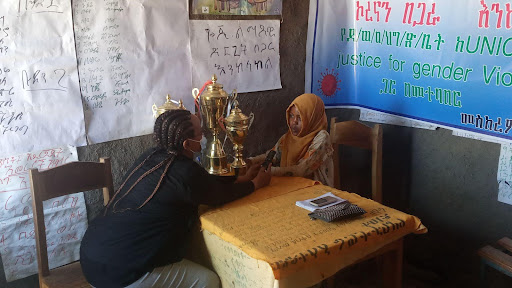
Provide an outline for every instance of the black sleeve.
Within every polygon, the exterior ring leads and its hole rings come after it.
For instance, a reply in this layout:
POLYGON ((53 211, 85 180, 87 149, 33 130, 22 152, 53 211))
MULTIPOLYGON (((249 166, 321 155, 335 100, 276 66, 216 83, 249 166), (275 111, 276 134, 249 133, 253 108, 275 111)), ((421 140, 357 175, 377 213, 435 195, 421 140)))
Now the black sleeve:
POLYGON ((251 181, 240 183, 234 183, 236 178, 232 176, 219 176, 208 174, 203 168, 196 164, 193 168, 193 177, 190 178, 189 184, 191 199, 195 204, 220 205, 230 202, 248 195, 254 191, 254 185, 251 181))

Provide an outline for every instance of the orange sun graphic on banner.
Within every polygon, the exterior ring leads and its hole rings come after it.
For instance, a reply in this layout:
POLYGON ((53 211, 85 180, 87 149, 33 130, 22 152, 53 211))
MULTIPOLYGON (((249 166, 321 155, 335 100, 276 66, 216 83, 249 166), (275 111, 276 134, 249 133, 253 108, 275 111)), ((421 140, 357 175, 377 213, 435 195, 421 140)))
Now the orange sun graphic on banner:
POLYGON ((335 73, 333 68, 330 72, 327 68, 325 72, 321 73, 322 79, 318 81, 318 82, 320 86, 318 90, 320 92, 325 96, 328 97, 332 97, 337 91, 341 90, 340 84, 342 80, 338 80, 338 73, 335 73))

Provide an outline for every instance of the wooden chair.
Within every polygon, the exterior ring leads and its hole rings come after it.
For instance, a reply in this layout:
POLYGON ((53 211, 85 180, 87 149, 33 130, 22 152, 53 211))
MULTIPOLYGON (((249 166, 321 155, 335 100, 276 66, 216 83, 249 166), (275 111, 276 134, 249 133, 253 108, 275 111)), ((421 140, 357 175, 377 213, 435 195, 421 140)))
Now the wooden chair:
POLYGON ((481 258, 481 276, 480 274, 481 287, 487 287, 487 281, 486 277, 487 271, 487 266, 491 267, 512 278, 512 241, 509 237, 505 237, 497 241, 498 248, 488 245, 480 249, 479 249, 478 253, 481 258))
MULTIPOLYGON (((339 152, 338 145, 342 145, 360 148, 372 151, 371 167, 372 173, 371 179, 372 185, 372 200, 382 203, 382 145, 383 133, 381 125, 377 124, 372 128, 357 121, 348 121, 336 123, 336 118, 332 117, 330 125, 330 136, 334 151, 334 185, 336 189, 341 189, 339 172, 340 166, 339 152)), ((358 260, 355 264, 378 257, 378 261, 381 267, 383 278, 383 283, 385 287, 402 287, 403 243, 403 238, 400 239, 388 244, 375 252, 358 260)), ((334 277, 331 277, 328 282, 328 286, 334 287, 334 277)))
POLYGON ((38 171, 38 169, 32 169, 29 171, 31 186, 32 206, 34 218, 34 222, 40 287, 90 287, 82 273, 80 262, 78 261, 50 270, 49 269, 47 249, 46 232, 43 209, 43 201, 57 197, 79 192, 102 188, 105 206, 108 202, 113 192, 113 183, 111 171, 110 158, 100 158, 100 162, 73 162, 57 167, 43 171, 38 171))
POLYGON ((340 167, 339 158, 338 145, 345 145, 364 149, 372 151, 372 175, 371 179, 372 185, 372 200, 382 203, 382 129, 381 125, 377 124, 372 128, 357 121, 349 121, 336 123, 336 117, 331 118, 330 134, 331 140, 334 150, 334 187, 341 190, 339 171, 340 167))

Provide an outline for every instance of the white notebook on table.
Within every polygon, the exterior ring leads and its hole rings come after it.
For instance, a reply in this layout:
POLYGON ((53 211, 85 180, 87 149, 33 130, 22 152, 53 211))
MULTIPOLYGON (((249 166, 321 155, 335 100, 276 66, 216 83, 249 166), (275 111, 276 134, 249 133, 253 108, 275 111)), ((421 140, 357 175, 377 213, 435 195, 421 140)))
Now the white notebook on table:
POLYGON ((313 211, 318 209, 322 209, 341 203, 348 201, 335 195, 330 192, 328 192, 318 197, 304 200, 302 201, 296 201, 296 205, 307 210, 312 212, 313 211), (311 201, 327 196, 330 196, 338 199, 338 201, 328 204, 324 206, 320 207, 310 204, 310 200, 311 201))

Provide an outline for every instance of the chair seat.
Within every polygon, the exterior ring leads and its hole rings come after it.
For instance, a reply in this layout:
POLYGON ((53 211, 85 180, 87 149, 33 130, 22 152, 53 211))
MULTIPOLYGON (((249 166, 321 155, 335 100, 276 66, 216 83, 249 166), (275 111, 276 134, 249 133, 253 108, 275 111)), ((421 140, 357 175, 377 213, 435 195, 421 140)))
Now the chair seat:
POLYGON ((497 241, 498 244, 510 252, 512 252, 512 239, 508 238, 509 237, 505 237, 497 241))
POLYGON ((45 277, 41 281, 41 287, 46 287, 50 288, 59 287, 67 287, 65 288, 74 287, 78 288, 85 287, 90 288, 91 286, 87 281, 84 276, 82 272, 81 266, 79 261, 50 270, 50 275, 45 277))
POLYGON ((478 253, 484 263, 509 276, 512 277, 512 256, 509 255, 500 250, 497 249, 489 245, 479 249, 478 253))

